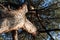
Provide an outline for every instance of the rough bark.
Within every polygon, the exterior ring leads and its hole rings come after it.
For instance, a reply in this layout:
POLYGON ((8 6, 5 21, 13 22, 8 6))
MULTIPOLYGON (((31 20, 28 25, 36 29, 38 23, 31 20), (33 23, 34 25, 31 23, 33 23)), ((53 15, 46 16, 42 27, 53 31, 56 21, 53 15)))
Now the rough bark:
MULTIPOLYGON (((37 29, 36 28, 26 17, 25 15, 28 11, 27 6, 25 3, 24 5, 16 10, 14 10, 10 9, 10 10, 5 7, 2 5, 0 5, 2 8, 5 8, 1 11, 5 12, 3 14, 5 18, 1 20, 5 20, 1 23, 3 24, 5 25, 2 25, 0 29, 0 33, 7 32, 14 30, 17 30, 21 28, 25 30, 30 33, 35 34, 36 34, 37 29), (12 24, 14 25, 11 25, 12 24)), ((2 18, 3 18, 3 17, 2 16, 2 18)))

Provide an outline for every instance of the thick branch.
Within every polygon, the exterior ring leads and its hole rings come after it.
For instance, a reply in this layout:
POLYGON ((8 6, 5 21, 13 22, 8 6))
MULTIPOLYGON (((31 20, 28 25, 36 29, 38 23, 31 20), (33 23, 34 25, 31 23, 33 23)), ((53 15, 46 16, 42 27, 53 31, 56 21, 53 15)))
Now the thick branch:
POLYGON ((37 29, 27 18, 26 20, 25 25, 23 29, 24 29, 28 32, 34 35, 36 35, 37 31, 37 29))
MULTIPOLYGON (((1 24, 0 33, 3 33, 3 32, 8 32, 13 30, 18 30, 18 29, 23 27, 24 23, 25 23, 25 20, 26 18, 25 18, 25 15, 29 11, 27 10, 27 5, 25 4, 22 7, 22 8, 21 7, 18 9, 17 10, 5 10, 6 9, 2 10, 4 13, 1 13, 2 15, 4 15, 4 19, 3 19, 3 17, 2 17, 2 20, 4 20, 1 25, 1 24), (13 23, 15 26, 12 26, 10 22, 10 19, 11 19, 11 22, 13 22, 12 20, 15 20, 15 22, 13 23), (9 27, 8 25, 11 25, 11 27, 9 27), (18 24, 16 25, 16 21, 18 24), (13 16, 10 16, 12 14, 13 16), (13 17, 15 18, 13 19, 13 17), (5 15, 5 14, 7 14, 5 15), (11 18, 9 19, 9 18, 11 18), (5 11, 4 11, 5 10, 5 11), (6 15, 7 15, 7 16, 6 15), (5 17, 6 16, 6 17, 5 17), (9 20, 8 19, 9 19, 9 20)), ((1 21, 1 20, 0 20, 1 21)))
POLYGON ((15 22, 19 23, 16 25, 14 22, 13 24, 15 24, 15 26, 13 26, 11 25, 11 27, 7 26, 7 24, 10 25, 11 23, 10 22, 7 17, 7 19, 4 19, 3 24, 1 29, 0 27, 0 33, 7 32, 20 29, 21 28, 25 29, 26 31, 34 35, 35 35, 37 30, 35 26, 27 19, 25 15, 28 11, 27 6, 25 3, 22 7, 23 8, 20 8, 16 10, 12 10, 8 11, 9 10, 3 11, 10 15, 12 15, 10 14, 14 15, 14 19, 11 17, 12 18, 11 21, 12 22, 12 19, 15 20, 15 22))

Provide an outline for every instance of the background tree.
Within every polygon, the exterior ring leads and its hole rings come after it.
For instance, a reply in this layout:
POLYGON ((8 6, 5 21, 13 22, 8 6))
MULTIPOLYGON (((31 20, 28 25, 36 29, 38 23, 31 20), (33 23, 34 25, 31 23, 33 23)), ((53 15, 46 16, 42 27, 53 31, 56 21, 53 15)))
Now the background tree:
MULTIPOLYGON (((60 20, 60 12, 59 12, 60 11, 60 0, 26 0, 26 1, 24 1, 24 2, 21 0, 21 2, 20 2, 20 0, 2 0, 2 1, 0 0, 1 2, 0 3, 5 5, 4 6, 6 6, 7 7, 8 4, 10 6, 10 8, 14 10, 17 9, 19 6, 23 5, 25 3, 28 5, 28 9, 29 10, 28 13, 26 15, 28 19, 37 27, 38 30, 38 35, 35 37, 32 36, 33 36, 25 31, 22 31, 22 29, 21 29, 18 31, 18 34, 19 35, 18 38, 19 40, 42 40, 44 39, 47 40, 47 39, 54 40, 55 39, 56 40, 57 38, 56 39, 52 36, 53 34, 55 32, 58 36, 60 29, 59 28, 60 26, 59 26, 60 24, 59 24, 60 23, 59 19, 60 20), (51 31, 54 31, 54 32, 51 32, 51 31), (22 4, 20 3, 23 2, 22 4), (21 31, 22 31, 22 32, 21 31), (58 31, 58 32, 57 31, 58 31)), ((9 35, 10 33, 8 34, 9 35)), ((12 39, 9 39, 12 40, 12 39)), ((11 37, 12 38, 12 36, 11 37)), ((7 33, 6 34, 7 34, 7 33)), ((11 34, 12 35, 12 34, 11 34)), ((7 39, 8 40, 8 39, 7 39)))

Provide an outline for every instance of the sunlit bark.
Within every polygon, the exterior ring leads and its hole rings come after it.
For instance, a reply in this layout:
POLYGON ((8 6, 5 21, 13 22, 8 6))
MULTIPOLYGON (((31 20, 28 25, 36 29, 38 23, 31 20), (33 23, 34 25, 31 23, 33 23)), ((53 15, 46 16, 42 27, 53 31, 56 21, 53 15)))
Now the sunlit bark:
POLYGON ((14 16, 14 20, 12 17, 11 16, 10 20, 9 19, 8 21, 9 17, 5 19, 4 20, 2 23, 3 24, 0 29, 0 33, 7 32, 14 30, 17 30, 21 28, 25 29, 27 32, 34 34, 36 34, 37 29, 36 28, 26 17, 25 15, 28 11, 27 6, 25 3, 22 7, 21 9, 21 7, 16 10, 9 10, 3 6, 1 6, 5 9, 3 10, 1 10, 5 13, 6 15, 6 13, 14 16), (13 23, 14 25, 13 26, 11 25, 9 24, 11 24, 10 21, 12 22, 14 21, 15 19, 15 22, 13 23), (9 27, 9 25, 10 25, 12 27, 9 27), (8 25, 7 26, 7 24, 8 24, 8 25), (13 21, 12 21, 12 20, 13 20, 13 21))

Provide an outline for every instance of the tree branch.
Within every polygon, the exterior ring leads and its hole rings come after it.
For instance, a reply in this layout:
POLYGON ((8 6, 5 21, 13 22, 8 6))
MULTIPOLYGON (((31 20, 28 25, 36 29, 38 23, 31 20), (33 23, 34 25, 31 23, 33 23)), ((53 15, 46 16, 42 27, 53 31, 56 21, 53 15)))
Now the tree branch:
POLYGON ((45 31, 45 30, 37 30, 41 33, 46 33, 46 31, 48 32, 55 31, 60 31, 60 29, 49 29, 45 31))
MULTIPOLYGON (((0 28, 0 33, 3 33, 3 32, 10 32, 10 31, 17 30, 21 28, 34 35, 35 35, 37 30, 36 27, 26 18, 25 14, 28 12, 27 5, 25 4, 22 6, 22 8, 21 7, 16 10, 6 10, 6 11, 4 11, 2 10, 4 13, 8 13, 6 15, 9 14, 6 18, 3 19, 4 21, 2 22, 2 24, 5 24, 1 26, 2 28, 0 28), (15 26, 13 26, 11 25, 10 20, 11 19, 11 22, 13 22, 13 23, 15 26), (13 18, 12 17, 9 19, 9 17, 10 15, 13 15, 13 18), (11 25, 11 27, 8 26, 11 25), (13 22, 15 20, 15 22, 13 22), (8 17, 8 18, 7 17, 8 17), (9 19, 9 20, 8 20, 9 19), (12 21, 13 20, 13 21, 12 21), (8 24, 8 25, 7 24, 8 24)), ((4 16, 5 16, 5 15, 4 16)))

